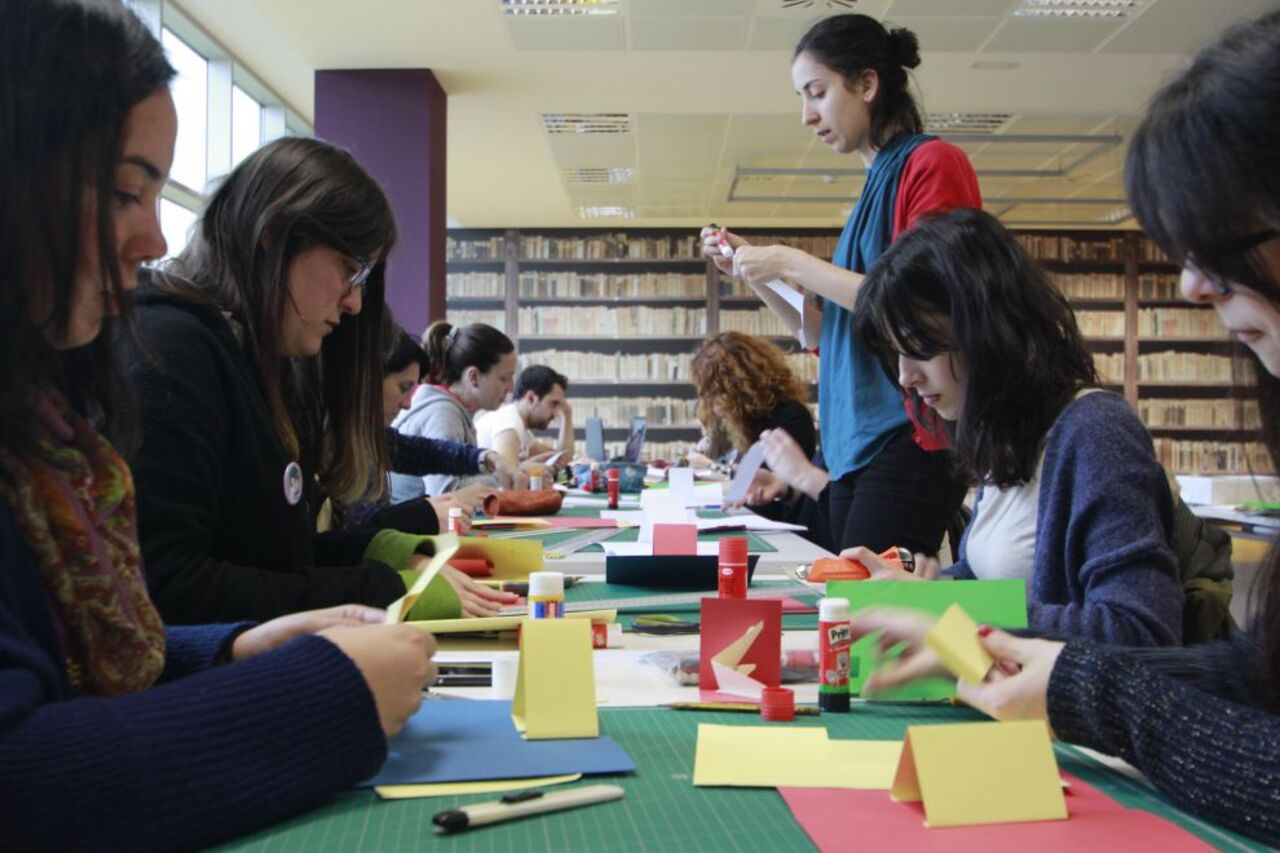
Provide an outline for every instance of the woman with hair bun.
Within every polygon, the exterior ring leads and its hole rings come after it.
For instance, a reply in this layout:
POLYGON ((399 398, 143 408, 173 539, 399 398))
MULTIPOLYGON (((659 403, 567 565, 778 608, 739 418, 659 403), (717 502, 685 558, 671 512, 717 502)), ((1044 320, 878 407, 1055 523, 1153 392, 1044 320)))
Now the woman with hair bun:
POLYGON ((893 545, 934 553, 966 490, 931 430, 914 429, 900 390, 880 371, 875 357, 855 340, 852 310, 865 273, 892 241, 925 214, 982 205, 976 176, 962 149, 923 132, 922 113, 909 87, 908 71, 920 65, 918 41, 908 29, 887 29, 873 17, 849 13, 820 20, 799 40, 790 68, 795 89, 802 101, 802 122, 837 154, 857 153, 866 165, 866 181, 830 262, 783 245, 756 246, 728 231, 710 226, 703 230, 704 251, 724 273, 741 277, 803 343, 820 351, 819 416, 823 452, 831 477, 829 497, 831 532, 837 548, 863 545, 878 551, 893 545), (778 279, 798 286, 809 296, 801 313, 767 285, 778 279))

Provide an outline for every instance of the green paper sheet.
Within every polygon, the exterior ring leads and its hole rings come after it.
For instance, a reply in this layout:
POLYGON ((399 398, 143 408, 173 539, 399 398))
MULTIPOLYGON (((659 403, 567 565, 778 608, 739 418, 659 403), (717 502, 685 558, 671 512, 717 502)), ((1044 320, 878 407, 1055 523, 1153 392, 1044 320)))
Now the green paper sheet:
MULTIPOLYGON (((959 603, 976 622, 1004 628, 1025 628, 1028 624, 1025 581, 1019 579, 1003 580, 945 580, 928 582, 860 581, 832 581, 827 584, 826 596, 849 600, 851 615, 871 607, 898 607, 940 615, 953 604, 959 603)), ((875 637, 869 637, 856 641, 851 648, 850 693, 860 694, 862 685, 873 671, 876 663, 875 637)), ((884 699, 943 698, 954 695, 954 679, 922 679, 876 696, 884 699)), ((897 651, 881 656, 882 663, 893 660, 897 651)))

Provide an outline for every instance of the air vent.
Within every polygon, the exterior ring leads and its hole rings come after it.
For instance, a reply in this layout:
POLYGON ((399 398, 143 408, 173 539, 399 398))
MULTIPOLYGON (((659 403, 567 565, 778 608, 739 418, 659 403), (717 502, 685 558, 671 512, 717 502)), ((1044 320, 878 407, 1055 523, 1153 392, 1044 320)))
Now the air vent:
POLYGON ((499 5, 502 14, 506 16, 535 17, 557 17, 599 15, 615 15, 618 11, 616 7, 618 0, 500 0, 499 5))
POLYGON ((1021 0, 1020 5, 1012 14, 1016 17, 1078 19, 1083 18, 1122 19, 1136 16, 1146 0, 1021 0))
POLYGON ((857 0, 780 0, 782 9, 815 8, 850 9, 855 8, 857 0))
POLYGON ((577 208, 577 215, 581 218, 595 219, 602 218, 635 218, 635 212, 632 208, 621 206, 589 206, 577 208))
POLYGON ((542 117, 544 128, 548 134, 614 134, 631 132, 631 115, 623 113, 543 113, 542 117))
POLYGON ((632 183, 634 179, 634 170, 628 167, 613 167, 609 168, 583 168, 563 170, 562 174, 563 180, 567 183, 606 184, 619 184, 632 183))
POLYGON ((926 117, 926 130, 930 132, 945 133, 996 133, 1013 118, 1013 114, 995 113, 929 113, 926 117))

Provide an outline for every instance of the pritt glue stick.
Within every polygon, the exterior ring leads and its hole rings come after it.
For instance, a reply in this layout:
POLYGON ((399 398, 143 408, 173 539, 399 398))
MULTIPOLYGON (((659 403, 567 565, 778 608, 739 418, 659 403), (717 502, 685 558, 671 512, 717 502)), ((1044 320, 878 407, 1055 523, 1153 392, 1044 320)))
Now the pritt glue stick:
POLYGON ((848 601, 840 598, 823 598, 818 601, 819 617, 819 709, 824 712, 847 712, 850 708, 849 684, 851 635, 850 631, 848 601))
POLYGON ((612 468, 607 471, 607 480, 608 508, 612 510, 618 509, 619 505, 620 481, 620 470, 616 468, 612 468))
POLYGON ((560 572, 530 572, 529 577, 528 606, 528 617, 533 619, 563 618, 565 595, 564 590, 564 575, 560 572))
POLYGON ((748 579, 748 539, 741 537, 727 537, 719 539, 718 582, 719 598, 743 599, 747 597, 748 579))
POLYGON ((544 474, 542 466, 536 466, 530 468, 530 479, 529 488, 535 491, 542 490, 544 486, 544 474))

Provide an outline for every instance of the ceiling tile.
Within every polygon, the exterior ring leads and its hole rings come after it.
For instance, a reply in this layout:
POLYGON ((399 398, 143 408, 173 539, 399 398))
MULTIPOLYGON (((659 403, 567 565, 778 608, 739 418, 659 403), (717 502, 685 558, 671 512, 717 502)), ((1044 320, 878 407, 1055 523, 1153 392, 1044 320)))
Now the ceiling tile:
POLYGON ((1008 19, 983 48, 983 53, 1025 53, 1048 52, 1053 53, 1090 52, 1126 23, 1122 21, 1102 20, 1008 19))
POLYGON ((504 18, 517 50, 530 51, 601 51, 626 49, 624 19, 620 16, 595 17, 542 19, 521 17, 504 18))
MULTIPOLYGON (((756 0, 755 13, 757 18, 774 18, 816 20, 836 14, 855 12, 882 19, 892 0, 855 0, 855 6, 849 8, 833 4, 827 0, 815 0, 809 5, 798 5, 790 6, 784 5, 788 0, 756 0)), ((954 0, 954 2, 968 2, 968 0, 954 0)), ((943 2, 952 2, 952 0, 943 0, 943 2)))
POLYGON ((593 168, 634 167, 636 163, 636 134, 581 134, 546 136, 557 166, 561 168, 593 168))
POLYGON ((976 52, 1000 25, 1000 18, 902 18, 895 16, 885 21, 887 25, 907 28, 916 34, 922 51, 931 52, 976 52))
POLYGON ((1179 54, 1192 53, 1212 39, 1218 27, 1195 20, 1172 19, 1161 22, 1148 21, 1145 15, 1132 22, 1098 50, 1102 54, 1179 54))
POLYGON ((735 15, 748 16, 754 11, 754 0, 698 0, 694 3, 689 0, 626 0, 626 13, 632 17, 653 16, 675 16, 700 15, 731 16, 735 15))
POLYGON ((656 16, 633 18, 629 24, 631 49, 638 51, 668 51, 683 50, 706 51, 736 51, 745 48, 748 20, 744 17, 735 18, 703 16, 656 16))
POLYGON ((893 0, 887 11, 887 15, 892 18, 911 17, 950 17, 973 16, 1001 17, 1016 4, 1013 0, 893 0))

